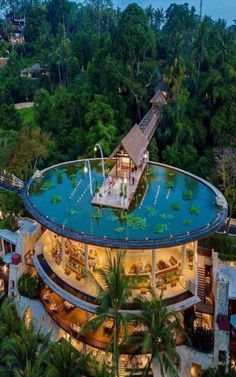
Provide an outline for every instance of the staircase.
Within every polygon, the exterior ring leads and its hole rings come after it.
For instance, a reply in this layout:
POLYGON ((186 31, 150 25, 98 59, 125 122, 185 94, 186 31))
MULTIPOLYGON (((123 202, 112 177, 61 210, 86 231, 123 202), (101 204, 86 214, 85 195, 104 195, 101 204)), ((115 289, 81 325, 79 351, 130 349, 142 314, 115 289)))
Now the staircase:
POLYGON ((183 275, 180 275, 179 280, 179 282, 184 289, 186 289, 186 280, 183 275))
POLYGON ((205 300, 205 268, 201 267, 198 266, 198 286, 197 293, 199 298, 204 302, 205 300))
POLYGON ((140 130, 144 133, 148 140, 150 140, 157 127, 157 124, 160 118, 160 114, 158 109, 156 107, 152 107, 144 117, 139 124, 140 130))

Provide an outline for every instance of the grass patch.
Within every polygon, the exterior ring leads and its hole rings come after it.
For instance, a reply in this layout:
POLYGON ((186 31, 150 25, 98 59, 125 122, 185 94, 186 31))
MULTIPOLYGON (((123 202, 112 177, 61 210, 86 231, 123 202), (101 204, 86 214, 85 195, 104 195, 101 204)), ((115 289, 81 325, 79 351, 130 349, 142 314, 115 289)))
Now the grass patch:
POLYGON ((35 121, 34 114, 34 108, 32 107, 30 108, 26 108, 18 110, 20 117, 21 120, 24 125, 28 126, 32 126, 32 123, 33 125, 35 121))

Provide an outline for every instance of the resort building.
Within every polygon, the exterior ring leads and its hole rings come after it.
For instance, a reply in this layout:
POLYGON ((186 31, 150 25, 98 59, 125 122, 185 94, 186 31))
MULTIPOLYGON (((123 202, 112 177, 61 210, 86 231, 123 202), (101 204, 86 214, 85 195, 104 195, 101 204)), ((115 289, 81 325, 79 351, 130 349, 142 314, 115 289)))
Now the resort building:
MULTIPOLYGON (((180 169, 149 161, 148 145, 158 125, 161 115, 161 107, 167 103, 162 91, 157 91, 151 101, 151 108, 139 124, 135 125, 107 159, 103 158, 101 147, 96 144, 101 153, 101 158, 73 161, 56 165, 35 173, 24 186, 14 178, 10 183, 3 178, 1 184, 5 189, 11 182, 11 189, 18 191, 31 218, 19 219, 19 228, 16 233, 0 231, 2 259, 6 261, 2 268, 0 277, 7 287, 9 295, 15 296, 21 312, 27 308, 29 314, 46 332, 49 328, 56 339, 62 337, 71 338, 74 346, 81 350, 92 352, 99 360, 105 358, 111 359, 111 340, 114 322, 112 316, 96 330, 90 330, 81 334, 81 328, 98 312, 98 285, 94 282, 99 279, 96 269, 104 266, 107 251, 115 257, 117 250, 125 249, 125 273, 129 280, 132 294, 122 309, 128 312, 140 310, 136 300, 138 296, 150 298, 150 287, 159 297, 161 293, 167 306, 179 313, 182 322, 185 326, 189 317, 194 314, 194 331, 208 331, 210 345, 207 353, 201 352, 200 347, 187 345, 181 333, 176 333, 176 346, 181 359, 180 376, 185 377, 198 376, 201 369, 214 366, 227 370, 236 361, 236 311, 235 266, 222 262, 216 251, 201 246, 201 239, 221 230, 227 218, 228 207, 224 197, 216 188, 204 180, 180 169), (18 292, 18 279, 26 270, 40 278, 40 301, 24 299, 18 292)), ((144 355, 134 347, 121 347, 121 376, 133 368, 142 369, 148 361, 149 355, 144 355)), ((128 329, 129 335, 140 332, 139 324, 131 324, 128 329)))

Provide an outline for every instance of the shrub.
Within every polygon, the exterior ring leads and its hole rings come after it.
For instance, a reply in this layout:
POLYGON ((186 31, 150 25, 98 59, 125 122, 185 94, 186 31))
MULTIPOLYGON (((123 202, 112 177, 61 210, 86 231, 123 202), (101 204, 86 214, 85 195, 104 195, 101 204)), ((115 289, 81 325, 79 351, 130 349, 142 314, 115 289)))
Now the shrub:
POLYGON ((196 327, 189 331, 188 334, 192 342, 192 346, 200 351, 207 352, 212 352, 214 344, 214 339, 213 330, 207 329, 203 327, 196 327))
POLYGON ((39 283, 37 277, 35 277, 26 272, 27 273, 23 273, 18 281, 18 290, 21 295, 32 299, 38 297, 39 287, 39 283))
POLYGON ((217 233, 213 235, 204 239, 200 240, 199 245, 203 247, 214 249, 214 251, 219 253, 219 257, 221 260, 230 261, 236 261, 236 237, 234 236, 229 236, 229 235, 217 233))

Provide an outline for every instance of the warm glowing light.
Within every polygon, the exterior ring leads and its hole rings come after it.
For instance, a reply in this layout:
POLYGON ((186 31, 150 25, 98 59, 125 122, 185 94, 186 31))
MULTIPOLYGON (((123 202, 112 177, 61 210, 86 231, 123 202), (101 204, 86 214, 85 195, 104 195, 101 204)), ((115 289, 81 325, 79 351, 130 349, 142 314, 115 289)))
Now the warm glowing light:
POLYGON ((95 144, 94 148, 94 152, 98 151, 97 150, 97 146, 95 144))
POLYGON ((148 155, 146 151, 144 154, 144 158, 147 159, 148 157, 148 155))

